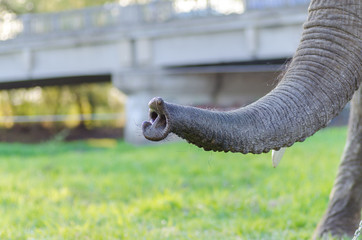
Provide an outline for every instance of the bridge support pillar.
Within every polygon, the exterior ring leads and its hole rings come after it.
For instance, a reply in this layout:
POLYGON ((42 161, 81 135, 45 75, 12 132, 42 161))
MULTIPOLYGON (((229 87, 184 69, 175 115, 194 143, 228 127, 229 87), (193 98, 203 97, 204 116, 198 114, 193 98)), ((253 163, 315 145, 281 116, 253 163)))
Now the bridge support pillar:
POLYGON ((136 92, 131 94, 127 95, 126 108, 125 107, 126 119, 126 123, 124 131, 124 135, 125 141, 136 145, 143 144, 147 142, 142 133, 142 122, 148 120, 148 103, 152 97, 151 94, 144 92, 136 92))
POLYGON ((142 122, 148 120, 148 103, 153 96, 152 91, 150 91, 150 87, 148 84, 151 80, 152 76, 145 74, 139 74, 139 73, 130 71, 125 74, 120 72, 114 72, 112 75, 112 84, 128 96, 127 97, 125 108, 126 120, 124 130, 124 140, 129 143, 139 145, 147 143, 147 140, 143 137, 142 130, 142 122))

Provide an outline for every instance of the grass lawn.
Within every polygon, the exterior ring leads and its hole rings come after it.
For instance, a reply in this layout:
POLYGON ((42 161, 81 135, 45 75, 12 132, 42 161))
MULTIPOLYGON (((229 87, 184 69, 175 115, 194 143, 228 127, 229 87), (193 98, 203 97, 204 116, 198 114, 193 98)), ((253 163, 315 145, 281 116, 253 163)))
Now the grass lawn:
POLYGON ((259 155, 249 155, 206 152, 185 143, 166 143, 144 147, 137 147, 109 140, 66 143, 52 142, 35 145, 13 144, 0 144, 0 239, 154 239, 203 239, 207 240, 246 239, 309 239, 318 221, 324 212, 343 149, 346 135, 346 128, 331 128, 320 132, 303 143, 297 143, 287 150, 279 166, 275 170, 272 166, 270 153, 259 155))

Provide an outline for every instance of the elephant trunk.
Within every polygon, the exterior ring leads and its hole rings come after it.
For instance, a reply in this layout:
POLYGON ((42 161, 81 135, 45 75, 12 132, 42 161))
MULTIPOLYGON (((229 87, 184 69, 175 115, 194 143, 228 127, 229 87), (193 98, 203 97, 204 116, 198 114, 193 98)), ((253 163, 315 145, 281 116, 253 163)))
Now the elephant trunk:
POLYGON ((328 124, 332 118, 338 114, 350 99, 361 83, 362 75, 362 0, 313 0, 310 5, 308 19, 305 24, 301 42, 291 63, 278 86, 265 96, 256 102, 238 110, 224 112, 203 110, 198 108, 181 106, 165 102, 160 98, 153 99, 150 103, 150 122, 144 122, 143 127, 144 136, 148 139, 157 141, 162 139, 172 132, 192 143, 207 150, 240 152, 245 153, 259 153, 290 146, 295 142, 303 140, 328 124))

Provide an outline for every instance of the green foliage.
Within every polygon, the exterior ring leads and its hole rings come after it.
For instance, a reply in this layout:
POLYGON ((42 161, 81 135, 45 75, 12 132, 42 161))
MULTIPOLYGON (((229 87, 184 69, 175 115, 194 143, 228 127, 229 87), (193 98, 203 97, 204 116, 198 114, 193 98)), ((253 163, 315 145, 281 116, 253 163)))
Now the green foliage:
POLYGON ((33 12, 39 13, 40 12, 52 12, 57 11, 68 10, 85 7, 106 4, 106 3, 117 2, 110 0, 79 0, 75 1, 69 0, 55 0, 51 1, 43 0, 0 0, 0 7, 12 12, 19 14, 33 12))
POLYGON ((288 149, 278 168, 272 168, 270 154, 256 155, 229 154, 205 152, 185 143, 168 143, 158 146, 134 147, 121 142, 106 140, 66 143, 52 142, 38 145, 0 144, 1 157, 0 162, 0 239, 178 239, 269 239, 309 239, 328 202, 328 197, 335 176, 345 137, 345 128, 324 130, 304 143, 298 143, 288 149))
POLYGON ((12 12, 17 14, 32 13, 52 12, 59 11, 69 10, 87 7, 102 5, 112 3, 119 3, 125 5, 135 3, 143 3, 149 0, 75 0, 77 1, 71 0, 11 0, 0 0, 0 11, 4 10, 8 12, 12 12))
MULTIPOLYGON (((100 113, 124 113, 125 96, 110 83, 94 83, 92 84, 71 85, 42 87, 36 87, 28 89, 22 89, 0 90, 0 116, 47 115, 74 115, 100 113)), ((71 118, 64 123, 68 126, 76 126, 83 122, 88 127, 103 126, 104 122, 87 121, 71 118)), ((125 119, 118 119, 114 121, 108 121, 104 124, 108 125, 123 126, 125 119)), ((11 122, 0 122, 0 126, 11 127, 15 123, 11 122)), ((51 127, 55 123, 45 123, 46 126, 51 127)))

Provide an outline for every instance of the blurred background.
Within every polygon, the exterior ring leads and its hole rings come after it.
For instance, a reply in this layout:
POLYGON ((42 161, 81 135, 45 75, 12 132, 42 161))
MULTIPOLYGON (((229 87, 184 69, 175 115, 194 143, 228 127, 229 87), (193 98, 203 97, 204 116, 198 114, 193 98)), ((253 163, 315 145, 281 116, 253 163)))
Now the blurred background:
POLYGON ((297 47, 307 12, 309 0, 122 0, 118 1, 102 0, 52 0, 0 0, 0 141, 40 142, 56 137, 68 140, 91 138, 122 138, 131 143, 144 143, 140 129, 141 122, 148 119, 147 103, 153 96, 162 96, 168 101, 208 108, 231 109, 249 104, 264 95, 276 85, 280 74, 297 47))
MULTIPOLYGON (((279 168, 272 168, 269 154, 249 155, 206 152, 184 142, 164 142, 160 146, 146 145, 141 130, 141 123, 148 119, 148 103, 154 96, 161 96, 167 101, 207 108, 227 110, 247 105, 269 92, 278 82, 285 68, 298 46, 303 24, 307 16, 308 0, 57 0, 0 0, 0 239, 148 239, 152 240, 169 239, 236 239, 309 239, 327 204, 346 136, 346 127, 330 128, 288 148, 279 168)), ((348 117, 348 106, 346 111, 331 124, 345 124, 348 117)))

